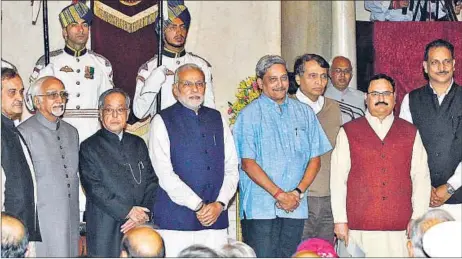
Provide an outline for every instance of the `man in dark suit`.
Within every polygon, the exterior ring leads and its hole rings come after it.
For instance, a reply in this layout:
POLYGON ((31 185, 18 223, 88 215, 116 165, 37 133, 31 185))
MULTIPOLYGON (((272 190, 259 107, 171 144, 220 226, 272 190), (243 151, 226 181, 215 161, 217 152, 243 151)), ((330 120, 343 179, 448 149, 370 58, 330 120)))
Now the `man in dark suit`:
POLYGON ((120 246, 123 234, 134 227, 144 223, 149 220, 149 210, 152 206, 153 197, 158 184, 158 180, 151 163, 146 145, 141 138, 124 132, 129 113, 130 98, 123 90, 115 88, 108 90, 101 95, 98 102, 99 113, 103 128, 98 131, 82 143, 79 156, 80 162, 80 171, 82 184, 87 196, 86 210, 87 214, 87 231, 88 257, 118 257, 120 253, 120 246))

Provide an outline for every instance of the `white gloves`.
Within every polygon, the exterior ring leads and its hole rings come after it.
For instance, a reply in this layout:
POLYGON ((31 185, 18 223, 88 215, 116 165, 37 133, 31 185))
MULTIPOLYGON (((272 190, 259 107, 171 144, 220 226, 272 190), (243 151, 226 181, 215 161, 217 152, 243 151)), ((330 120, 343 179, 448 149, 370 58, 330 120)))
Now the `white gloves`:
POLYGON ((162 85, 166 80, 167 68, 165 65, 161 65, 153 70, 152 71, 150 75, 146 78, 144 87, 143 88, 142 93, 151 92, 158 93, 162 85))

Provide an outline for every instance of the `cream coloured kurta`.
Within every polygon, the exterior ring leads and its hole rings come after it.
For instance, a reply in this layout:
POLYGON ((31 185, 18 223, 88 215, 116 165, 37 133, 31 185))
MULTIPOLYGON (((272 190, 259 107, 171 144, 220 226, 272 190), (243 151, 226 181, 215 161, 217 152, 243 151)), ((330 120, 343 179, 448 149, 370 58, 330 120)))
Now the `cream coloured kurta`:
MULTIPOLYGON (((348 139, 343 128, 341 128, 337 137, 336 146, 332 154, 331 165, 331 183, 330 181, 332 209, 334 219, 334 223, 348 223, 346 208, 347 182, 351 165, 350 151, 348 139)), ((405 231, 369 231, 349 230, 349 242, 354 242, 364 251, 367 257, 407 257, 406 244, 407 240, 405 231)), ((412 207, 413 211, 411 219, 416 219, 424 214, 428 209, 431 190, 431 185, 426 151, 421 140, 418 130, 414 141, 410 174, 412 182, 412 207)), ((377 117, 373 117, 367 110, 365 117, 372 128, 379 138, 383 140, 390 129, 394 120, 393 113, 388 116, 381 122, 377 117)))

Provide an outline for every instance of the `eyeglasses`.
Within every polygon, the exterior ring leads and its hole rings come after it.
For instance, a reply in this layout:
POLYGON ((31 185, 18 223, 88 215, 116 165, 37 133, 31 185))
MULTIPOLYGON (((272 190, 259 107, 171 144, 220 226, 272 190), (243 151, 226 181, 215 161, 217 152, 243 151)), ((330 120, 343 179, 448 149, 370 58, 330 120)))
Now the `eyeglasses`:
POLYGON ((352 73, 352 69, 343 69, 343 70, 339 68, 337 68, 333 70, 335 72, 333 73, 342 74, 340 73, 346 74, 350 74, 352 73))
POLYGON ((115 111, 117 115, 120 115, 124 113, 129 109, 125 108, 119 108, 115 109, 109 108, 104 108, 102 109, 103 115, 113 115, 113 114, 115 111))
POLYGON ((188 88, 192 88, 194 85, 198 88, 204 88, 206 84, 204 81, 190 82, 192 81, 179 81, 179 83, 188 88))
POLYGON ((392 96, 394 92, 390 91, 386 91, 382 92, 373 91, 373 92, 366 93, 369 95, 373 97, 377 97, 381 96, 388 97, 392 96))
POLYGON ((11 98, 14 98, 12 97, 16 96, 17 93, 19 93, 20 97, 23 97, 24 93, 24 89, 16 90, 18 89, 8 89, 7 92, 7 96, 11 98))
POLYGON ((67 100, 69 96, 69 93, 67 91, 63 91, 57 92, 59 91, 55 91, 51 92, 47 92, 46 94, 40 94, 35 96, 45 96, 49 99, 51 100, 55 100, 60 97, 67 100))

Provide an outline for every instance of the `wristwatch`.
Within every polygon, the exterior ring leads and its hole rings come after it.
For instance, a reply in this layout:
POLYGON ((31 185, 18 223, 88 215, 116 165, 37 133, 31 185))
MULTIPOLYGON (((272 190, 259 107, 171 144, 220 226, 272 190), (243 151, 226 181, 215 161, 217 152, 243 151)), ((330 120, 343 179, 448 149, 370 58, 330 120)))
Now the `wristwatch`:
POLYGON ((453 188, 451 184, 447 183, 446 186, 447 184, 447 193, 451 195, 453 195, 455 193, 455 189, 453 188))
POLYGON ((222 211, 225 211, 226 210, 226 206, 225 203, 221 202, 222 201, 217 201, 221 206, 222 204, 222 211))
POLYGON ((298 188, 298 187, 293 190, 297 192, 298 192, 300 200, 301 199, 303 199, 305 194, 298 188))

